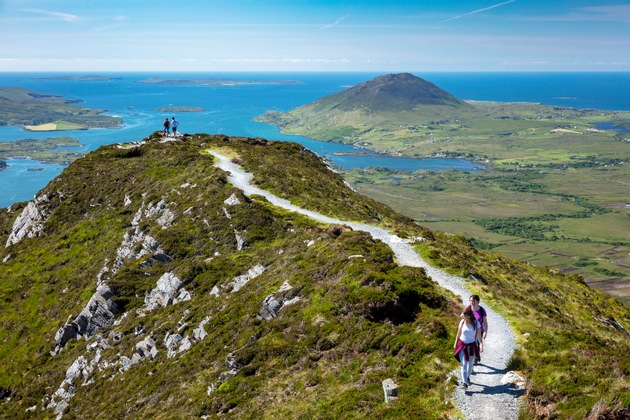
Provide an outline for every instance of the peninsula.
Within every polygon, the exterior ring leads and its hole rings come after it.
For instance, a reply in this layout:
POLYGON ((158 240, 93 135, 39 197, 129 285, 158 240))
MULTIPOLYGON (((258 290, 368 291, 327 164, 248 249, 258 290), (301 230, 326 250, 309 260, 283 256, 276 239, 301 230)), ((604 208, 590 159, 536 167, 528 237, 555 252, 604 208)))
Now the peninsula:
POLYGON ((56 131, 79 130, 94 128, 119 128, 122 124, 122 118, 104 115, 106 110, 86 108, 76 105, 80 100, 66 99, 57 95, 32 91, 24 88, 16 87, 0 87, 0 125, 22 126, 26 131, 56 131))

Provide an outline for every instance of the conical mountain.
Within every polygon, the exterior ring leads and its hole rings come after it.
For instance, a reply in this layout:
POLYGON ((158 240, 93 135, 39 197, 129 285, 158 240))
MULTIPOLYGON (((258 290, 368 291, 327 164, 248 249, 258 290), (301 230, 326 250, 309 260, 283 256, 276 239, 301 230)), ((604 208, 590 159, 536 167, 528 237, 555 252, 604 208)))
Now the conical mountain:
POLYGON ((390 132, 398 130, 402 127, 424 125, 433 120, 458 119, 472 111, 472 106, 438 87, 432 83, 408 73, 383 75, 359 84, 338 93, 326 96, 287 112, 268 111, 257 120, 277 125, 283 132, 303 135, 316 140, 350 143, 373 141, 365 139, 365 133, 386 131, 390 132))
POLYGON ((384 111, 398 111, 411 110, 420 105, 442 105, 458 107, 467 106, 467 104, 434 84, 409 73, 383 75, 368 81, 361 83, 339 93, 327 96, 315 102, 314 105, 326 104, 343 110, 358 109, 365 109, 373 112, 384 111))

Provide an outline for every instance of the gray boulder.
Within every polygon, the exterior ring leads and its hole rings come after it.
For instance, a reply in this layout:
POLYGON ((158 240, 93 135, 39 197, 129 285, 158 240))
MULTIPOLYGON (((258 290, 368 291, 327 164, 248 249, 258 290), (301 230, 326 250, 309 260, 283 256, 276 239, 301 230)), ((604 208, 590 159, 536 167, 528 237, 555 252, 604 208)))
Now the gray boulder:
POLYGON ((112 290, 104 283, 102 283, 81 312, 75 319, 65 324, 55 335, 56 346, 53 354, 57 354, 66 345, 68 341, 79 336, 91 337, 98 330, 112 325, 119 310, 113 299, 114 296, 112 290))
POLYGON ((43 202, 47 202, 48 198, 44 196, 29 202, 18 217, 15 220, 6 243, 5 247, 8 247, 19 242, 25 238, 32 238, 38 236, 42 233, 44 225, 47 219, 47 214, 39 204, 43 202))

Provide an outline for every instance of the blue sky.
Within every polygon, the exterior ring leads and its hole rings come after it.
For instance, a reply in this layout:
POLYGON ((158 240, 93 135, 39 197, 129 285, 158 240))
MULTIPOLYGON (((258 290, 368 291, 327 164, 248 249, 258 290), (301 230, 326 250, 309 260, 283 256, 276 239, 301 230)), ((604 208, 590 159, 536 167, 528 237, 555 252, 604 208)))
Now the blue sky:
POLYGON ((390 1, 350 0, 326 1, 278 0, 0 0, 0 71, 378 71, 630 71, 630 0, 436 0, 390 1))

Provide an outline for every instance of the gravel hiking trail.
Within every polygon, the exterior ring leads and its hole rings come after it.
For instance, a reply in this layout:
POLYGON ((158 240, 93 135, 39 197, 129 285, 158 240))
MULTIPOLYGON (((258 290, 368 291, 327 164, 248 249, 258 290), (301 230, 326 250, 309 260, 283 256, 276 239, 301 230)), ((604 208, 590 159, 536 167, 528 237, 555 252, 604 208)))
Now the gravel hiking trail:
MULTIPOLYGON (((458 385, 452 397, 456 406, 467 420, 490 420, 517 419, 519 408, 518 398, 523 391, 512 386, 506 378, 508 373, 506 366, 515 348, 515 337, 506 320, 489 307, 484 305, 482 296, 482 305, 486 309, 488 318, 488 332, 480 363, 474 367, 474 372, 471 376, 471 386, 466 389, 458 385)), ((461 298, 466 303, 471 293, 465 288, 465 279, 447 273, 431 266, 417 254, 409 243, 385 230, 376 226, 339 220, 293 205, 287 200, 276 196, 251 184, 252 174, 243 171, 241 167, 235 164, 225 155, 210 150, 210 153, 218 160, 216 167, 230 173, 229 181, 233 186, 242 190, 246 196, 255 195, 264 196, 270 203, 288 210, 303 214, 322 223, 347 225, 353 229, 370 233, 374 239, 378 239, 390 246, 395 255, 397 263, 403 266, 422 267, 430 277, 442 287, 451 291, 461 298)), ((460 376, 459 369, 451 373, 451 380, 460 376)))

